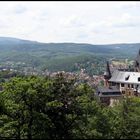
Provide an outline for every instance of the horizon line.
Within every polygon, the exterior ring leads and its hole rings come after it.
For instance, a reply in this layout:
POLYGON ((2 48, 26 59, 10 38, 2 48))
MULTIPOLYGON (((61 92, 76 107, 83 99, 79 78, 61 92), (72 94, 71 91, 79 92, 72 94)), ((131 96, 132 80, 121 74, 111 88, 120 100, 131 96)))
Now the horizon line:
POLYGON ((79 42, 63 41, 65 42, 50 42, 40 41, 29 39, 22 38, 18 37, 4 36, 0 36, 0 38, 8 38, 20 40, 24 41, 28 41, 40 43, 49 44, 64 44, 62 43, 71 44, 81 44, 96 45, 110 45, 125 44, 140 44, 140 42, 124 42, 110 43, 100 43, 102 44, 94 43, 80 42, 79 42))

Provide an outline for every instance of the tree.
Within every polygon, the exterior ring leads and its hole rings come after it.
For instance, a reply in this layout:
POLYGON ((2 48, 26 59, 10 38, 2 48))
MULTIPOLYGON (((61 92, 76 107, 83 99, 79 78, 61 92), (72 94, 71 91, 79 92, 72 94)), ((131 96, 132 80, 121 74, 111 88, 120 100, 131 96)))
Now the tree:
MULTIPOLYGON (((4 107, 7 109, 3 113, 1 117, 2 123, 0 131, 1 137, 12 138, 24 139, 41 138, 51 138, 55 139, 62 138, 62 139, 69 138, 75 138, 77 137, 74 132, 77 125, 81 126, 79 122, 86 121, 90 112, 87 110, 90 105, 88 102, 90 103, 94 92, 88 85, 84 84, 75 84, 77 79, 67 79, 64 75, 60 73, 54 78, 44 78, 36 76, 29 76, 12 78, 8 83, 4 83, 4 89, 0 96, 4 99, 4 107)), ((83 127, 79 127, 79 132, 81 128, 83 127)), ((91 108, 88 109, 91 110, 91 108)))
POLYGON ((117 106, 113 107, 110 112, 110 116, 109 114, 111 124, 112 124, 110 136, 111 138, 120 139, 139 139, 140 137, 140 126, 138 125, 140 122, 140 99, 136 97, 126 98, 124 98, 121 103, 117 106))
MULTIPOLYGON (((12 138, 12 137, 21 139, 22 138, 26 138, 31 139, 36 135, 36 131, 35 130, 37 129, 35 124, 38 122, 38 118, 40 121, 44 116, 39 112, 43 103, 41 99, 46 97, 42 95, 44 95, 44 90, 43 86, 46 79, 38 78, 40 77, 28 76, 30 77, 25 77, 19 78, 21 77, 15 78, 14 78, 9 82, 4 84, 4 90, 1 95, 1 96, 4 100, 4 105, 6 109, 3 115, 5 116, 4 118, 5 120, 1 134, 5 137, 9 137, 12 138), (38 98, 41 97, 40 99, 38 98)), ((47 116, 45 119, 47 120, 47 116)))

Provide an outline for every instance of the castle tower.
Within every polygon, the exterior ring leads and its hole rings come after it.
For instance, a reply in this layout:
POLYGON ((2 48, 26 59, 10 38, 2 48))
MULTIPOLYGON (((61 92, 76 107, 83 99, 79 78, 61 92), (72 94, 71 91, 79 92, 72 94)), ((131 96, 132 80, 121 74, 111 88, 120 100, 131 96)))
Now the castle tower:
POLYGON ((134 65, 134 71, 136 72, 140 72, 140 48, 139 51, 135 60, 134 65))

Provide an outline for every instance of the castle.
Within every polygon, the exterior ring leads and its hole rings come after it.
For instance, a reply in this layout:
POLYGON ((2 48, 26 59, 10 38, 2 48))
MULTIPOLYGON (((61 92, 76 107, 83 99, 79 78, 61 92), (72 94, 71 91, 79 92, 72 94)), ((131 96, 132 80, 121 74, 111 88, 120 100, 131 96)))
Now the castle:
POLYGON ((119 102, 119 100, 126 96, 140 96, 140 49, 139 52, 134 62, 134 65, 132 70, 128 69, 126 70, 120 69, 114 70, 112 73, 110 70, 109 62, 107 62, 105 74, 104 72, 104 87, 98 87, 96 91, 96 95, 100 102, 105 104, 108 105, 112 106, 114 103, 115 102, 119 102))

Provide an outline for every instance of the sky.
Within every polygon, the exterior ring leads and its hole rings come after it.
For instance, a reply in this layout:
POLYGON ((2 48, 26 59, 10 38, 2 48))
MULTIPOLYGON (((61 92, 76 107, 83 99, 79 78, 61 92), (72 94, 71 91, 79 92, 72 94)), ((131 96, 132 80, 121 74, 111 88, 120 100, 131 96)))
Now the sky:
POLYGON ((58 43, 63 42, 87 43, 94 44, 103 44, 126 43, 140 43, 140 2, 136 1, 119 2, 111 1, 113 2, 105 1, 107 2, 99 1, 101 2, 90 1, 86 2, 86 1, 77 2, 67 1, 64 2, 60 1, 44 1, 31 2, 26 1, 22 2, 11 1, 13 2, 8 1, 4 2, 0 1, 0 37, 14 37, 23 39, 36 41, 49 43, 54 42, 58 43))

